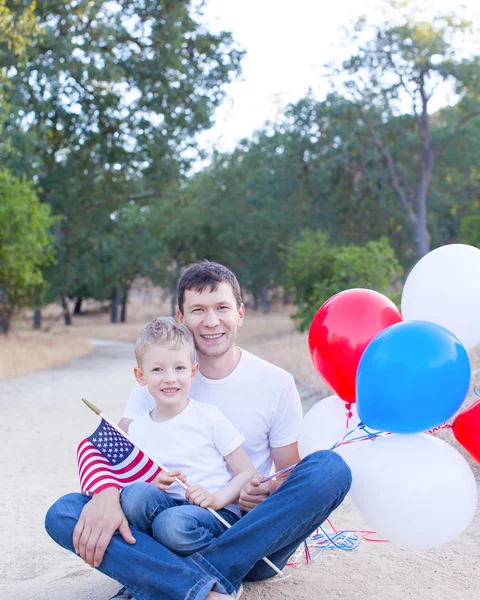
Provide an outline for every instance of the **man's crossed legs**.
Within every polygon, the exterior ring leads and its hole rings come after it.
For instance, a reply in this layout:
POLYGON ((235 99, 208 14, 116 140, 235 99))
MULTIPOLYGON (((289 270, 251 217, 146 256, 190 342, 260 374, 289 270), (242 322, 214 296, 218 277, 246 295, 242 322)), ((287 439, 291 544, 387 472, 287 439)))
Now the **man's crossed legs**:
MULTIPOLYGON (((98 570, 122 583, 139 600, 204 600, 211 590, 224 594, 234 594, 243 581, 258 581, 276 575, 261 558, 266 556, 282 570, 296 548, 341 504, 351 485, 351 471, 341 457, 331 451, 319 451, 308 456, 299 462, 288 478, 273 494, 212 542, 208 547, 187 557, 178 556, 156 541, 149 535, 132 528, 136 543, 132 545, 126 543, 118 532, 113 536, 98 570)), ((47 513, 45 524, 48 533, 57 543, 73 552, 73 531, 88 497, 81 494, 70 494, 58 500, 47 513)))

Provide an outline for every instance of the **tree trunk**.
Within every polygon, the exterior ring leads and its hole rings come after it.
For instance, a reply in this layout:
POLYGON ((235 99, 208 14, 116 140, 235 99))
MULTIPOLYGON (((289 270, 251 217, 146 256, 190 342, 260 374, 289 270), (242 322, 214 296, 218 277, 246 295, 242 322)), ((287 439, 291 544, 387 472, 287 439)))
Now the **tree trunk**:
POLYGON ((79 297, 76 301, 74 310, 73 314, 76 315, 78 315, 82 314, 81 306, 84 299, 83 297, 79 297))
POLYGON ((119 295, 117 287, 114 287, 112 291, 111 306, 111 323, 114 324, 118 322, 118 313, 119 299, 119 295))
POLYGON ((176 314, 177 300, 177 284, 175 283, 171 285, 170 296, 170 301, 171 315, 173 318, 176 314))
POLYGON ((175 282, 172 284, 170 293, 171 315, 173 317, 175 317, 177 308, 178 298, 178 283, 180 278, 181 270, 181 266, 180 261, 176 258, 176 273, 177 277, 175 282))
POLYGON ((8 311, 6 312, 0 309, 0 334, 8 334, 10 327, 11 313, 10 315, 8 311))
POLYGON ((38 308, 34 310, 33 319, 33 329, 36 330, 40 330, 41 328, 41 317, 42 317, 40 308, 38 308))
POLYGON ((122 296, 121 305, 121 309, 120 320, 123 324, 124 323, 126 322, 127 312, 127 303, 128 299, 129 287, 126 287, 122 296))
POLYGON ((261 301, 262 305, 262 310, 263 314, 267 314, 271 311, 270 310, 269 289, 267 285, 264 285, 262 289, 261 301))
POLYGON ((422 152, 421 159, 420 179, 416 190, 414 199, 415 211, 414 232, 418 258, 420 259, 430 251, 430 246, 431 238, 428 230, 427 215, 427 200, 428 190, 435 159, 434 153, 431 147, 426 144, 422 152))
POLYGON ((419 259, 426 255, 430 250, 430 235, 427 228, 426 219, 418 217, 414 225, 414 232, 417 250, 417 254, 419 259))
POLYGON ((65 325, 67 326, 71 326, 72 324, 71 316, 68 305, 67 299, 66 297, 62 297, 62 306, 64 317, 65 325))

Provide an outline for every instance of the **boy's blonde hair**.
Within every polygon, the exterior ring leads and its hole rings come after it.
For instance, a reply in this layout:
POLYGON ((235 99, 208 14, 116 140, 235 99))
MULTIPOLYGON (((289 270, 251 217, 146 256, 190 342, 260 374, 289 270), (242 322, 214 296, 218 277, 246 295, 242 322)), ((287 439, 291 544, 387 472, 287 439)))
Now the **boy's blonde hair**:
POLYGON ((178 349, 187 346, 190 350, 192 363, 196 362, 195 348, 193 335, 188 328, 173 317, 157 317, 143 328, 135 344, 134 352, 139 367, 145 354, 149 347, 156 345, 169 345, 173 349, 178 349))

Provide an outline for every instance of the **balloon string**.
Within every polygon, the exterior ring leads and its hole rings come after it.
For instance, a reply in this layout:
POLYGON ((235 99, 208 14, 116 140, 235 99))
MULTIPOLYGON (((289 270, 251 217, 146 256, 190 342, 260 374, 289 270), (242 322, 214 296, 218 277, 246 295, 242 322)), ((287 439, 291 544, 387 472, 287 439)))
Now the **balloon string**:
POLYGON ((343 530, 337 531, 330 520, 325 521, 333 532, 328 534, 324 526, 319 527, 312 535, 303 542, 288 561, 287 566, 294 566, 300 564, 302 556, 308 565, 309 562, 315 562, 322 553, 328 549, 338 549, 347 551, 351 551, 356 549, 362 541, 378 543, 387 543, 389 540, 381 539, 375 539, 371 537, 377 535, 373 530, 343 530))
POLYGON ((349 429, 349 422, 350 420, 353 416, 353 414, 351 410, 352 404, 353 403, 349 402, 345 404, 346 414, 346 433, 348 433, 349 429))
POLYGON ((356 428, 350 431, 339 441, 332 446, 329 450, 333 450, 336 448, 345 445, 357 442, 368 440, 374 440, 378 437, 382 437, 387 435, 391 435, 390 433, 381 431, 370 432, 362 422, 356 428), (347 439, 351 435, 358 430, 362 430, 366 434, 359 437, 347 439))
POLYGON ((431 434, 433 433, 440 430, 445 429, 451 429, 452 427, 452 425, 446 423, 431 429, 427 432, 431 434))

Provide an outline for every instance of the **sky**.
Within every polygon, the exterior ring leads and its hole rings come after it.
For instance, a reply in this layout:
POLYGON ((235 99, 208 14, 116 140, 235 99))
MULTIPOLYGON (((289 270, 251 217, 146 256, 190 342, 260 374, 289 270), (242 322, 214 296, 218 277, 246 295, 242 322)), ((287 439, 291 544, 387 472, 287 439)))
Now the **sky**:
MULTIPOLYGON (((303 97, 310 87, 320 99, 326 92, 326 81, 322 77, 323 65, 341 56, 339 28, 349 24, 362 14, 381 20, 378 0, 206 0, 204 19, 211 31, 227 30, 232 32, 234 39, 247 51, 242 63, 242 76, 227 87, 227 97, 215 113, 215 125, 198 136, 201 148, 210 152, 214 147, 221 151, 231 151, 240 139, 250 136, 268 120, 274 120, 283 110, 287 104, 303 97)), ((477 0, 463 0, 465 14, 471 17, 480 16, 477 0)), ((435 6, 441 10, 456 10, 458 5, 450 0, 435 0, 435 6)))

